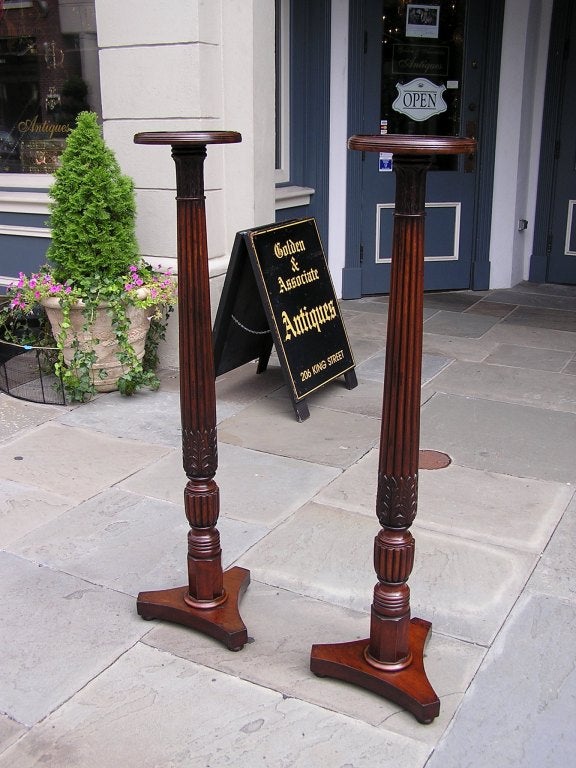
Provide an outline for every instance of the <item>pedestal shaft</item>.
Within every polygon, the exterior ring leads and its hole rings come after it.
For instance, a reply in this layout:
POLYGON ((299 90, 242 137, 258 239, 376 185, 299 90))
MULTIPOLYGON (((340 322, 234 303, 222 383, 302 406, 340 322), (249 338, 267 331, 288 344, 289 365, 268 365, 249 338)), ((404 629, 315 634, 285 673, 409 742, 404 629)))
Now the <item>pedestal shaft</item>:
POLYGON ((210 301, 203 168, 206 151, 206 146, 174 146, 172 152, 176 168, 178 250, 180 395, 182 434, 183 465, 188 481, 184 493, 185 514, 191 527, 188 537, 188 565, 190 598, 194 601, 215 601, 223 596, 220 537, 215 527, 219 516, 219 488, 213 479, 218 465, 216 418, 215 381, 212 347, 210 301))
POLYGON ((216 525, 219 515, 219 490, 214 478, 218 466, 214 359, 212 345, 211 312, 203 169, 207 144, 239 142, 240 135, 233 132, 138 133, 134 142, 146 144, 170 144, 176 169, 180 400, 182 435, 183 466, 188 480, 184 490, 185 513, 190 526, 188 537, 188 587, 138 594, 138 612, 145 618, 161 618, 195 628, 220 640, 233 650, 239 650, 247 642, 247 631, 239 615, 237 605, 239 597, 249 582, 249 571, 236 567, 224 573, 222 569, 220 538, 216 525))
POLYGON ((396 192, 390 291, 376 507, 377 517, 382 527, 374 543, 374 566, 378 581, 374 589, 369 640, 312 646, 310 667, 315 674, 344 680, 378 693, 412 712, 419 721, 429 724, 439 713, 440 703, 426 676, 423 663, 424 647, 431 626, 429 622, 410 616, 410 592, 407 582, 414 564, 415 544, 409 529, 417 514, 423 319, 425 206, 426 174, 432 154, 467 154, 475 151, 475 140, 459 137, 366 135, 350 137, 348 147, 364 152, 392 152, 396 178, 396 192))

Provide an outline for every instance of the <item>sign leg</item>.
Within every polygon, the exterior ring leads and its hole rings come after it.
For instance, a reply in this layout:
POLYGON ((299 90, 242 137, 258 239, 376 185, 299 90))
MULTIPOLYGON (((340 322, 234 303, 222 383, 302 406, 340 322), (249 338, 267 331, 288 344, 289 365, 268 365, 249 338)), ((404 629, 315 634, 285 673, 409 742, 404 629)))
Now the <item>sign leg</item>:
POLYGON ((355 370, 349 370, 344 375, 345 385, 348 390, 352 390, 358 386, 357 376, 355 370))

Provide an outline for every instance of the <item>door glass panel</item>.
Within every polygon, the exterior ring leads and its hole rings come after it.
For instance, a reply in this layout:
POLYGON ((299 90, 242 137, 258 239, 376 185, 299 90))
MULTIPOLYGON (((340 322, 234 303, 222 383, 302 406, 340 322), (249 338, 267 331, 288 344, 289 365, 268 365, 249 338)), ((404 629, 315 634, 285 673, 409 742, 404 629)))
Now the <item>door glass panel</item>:
MULTIPOLYGON (((463 47, 465 31, 465 0, 440 0, 430 3, 408 3, 404 0, 383 0, 382 7, 381 132, 416 135, 459 135, 461 131, 461 100, 463 81, 463 47)), ((435 170, 457 170, 459 159, 455 156, 437 156, 435 170)))

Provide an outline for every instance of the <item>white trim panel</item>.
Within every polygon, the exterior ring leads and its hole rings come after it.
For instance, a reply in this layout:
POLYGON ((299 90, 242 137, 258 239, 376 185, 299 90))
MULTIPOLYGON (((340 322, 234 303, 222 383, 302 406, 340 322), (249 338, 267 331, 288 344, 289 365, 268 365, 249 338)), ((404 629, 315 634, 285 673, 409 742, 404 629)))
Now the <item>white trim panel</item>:
POLYGON ((0 212, 8 213, 29 214, 38 214, 49 215, 49 204, 50 200, 47 192, 30 192, 8 191, 0 191, 0 212))
POLYGON ((55 180, 53 175, 40 173, 32 174, 8 173, 0 173, 0 188, 5 189, 42 189, 46 190, 51 187, 55 180))
POLYGON ((30 237, 51 238, 51 232, 49 228, 43 227, 35 227, 0 224, 0 235, 8 235, 22 237, 30 237))
MULTIPOLYGON (((424 204, 426 209, 435 208, 454 208, 454 232, 453 251, 452 255, 441 256, 425 257, 425 262, 458 261, 459 257, 460 230, 461 210, 461 202, 433 202, 424 204)), ((375 263, 382 264, 387 264, 391 263, 391 258, 380 258, 380 213, 382 209, 394 209, 395 203, 376 204, 376 227, 375 250, 375 263)))
POLYGON ((570 243, 572 239, 572 230, 573 222, 574 208, 576 204, 576 200, 568 200, 568 211, 566 228, 565 243, 565 249, 564 254, 568 256, 576 256, 576 251, 570 249, 570 243))

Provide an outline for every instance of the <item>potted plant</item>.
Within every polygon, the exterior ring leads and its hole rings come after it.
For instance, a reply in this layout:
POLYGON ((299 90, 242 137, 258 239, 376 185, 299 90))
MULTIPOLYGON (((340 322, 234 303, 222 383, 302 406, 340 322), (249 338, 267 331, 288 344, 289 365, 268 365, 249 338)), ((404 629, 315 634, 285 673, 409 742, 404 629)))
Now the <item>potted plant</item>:
POLYGON ((163 334, 165 322, 174 302, 174 284, 170 274, 156 272, 139 255, 135 232, 135 197, 132 179, 123 175, 112 150, 105 145, 95 113, 81 111, 69 136, 51 190, 51 243, 47 252, 49 265, 38 273, 27 276, 21 273, 18 282, 11 290, 10 311, 32 312, 38 304, 44 308, 51 324, 55 341, 60 353, 55 367, 71 399, 84 402, 95 393, 117 389, 129 396, 142 386, 158 387, 159 381, 147 359, 156 362, 155 349, 163 334), (146 339, 149 343, 148 354, 145 359, 146 339))

